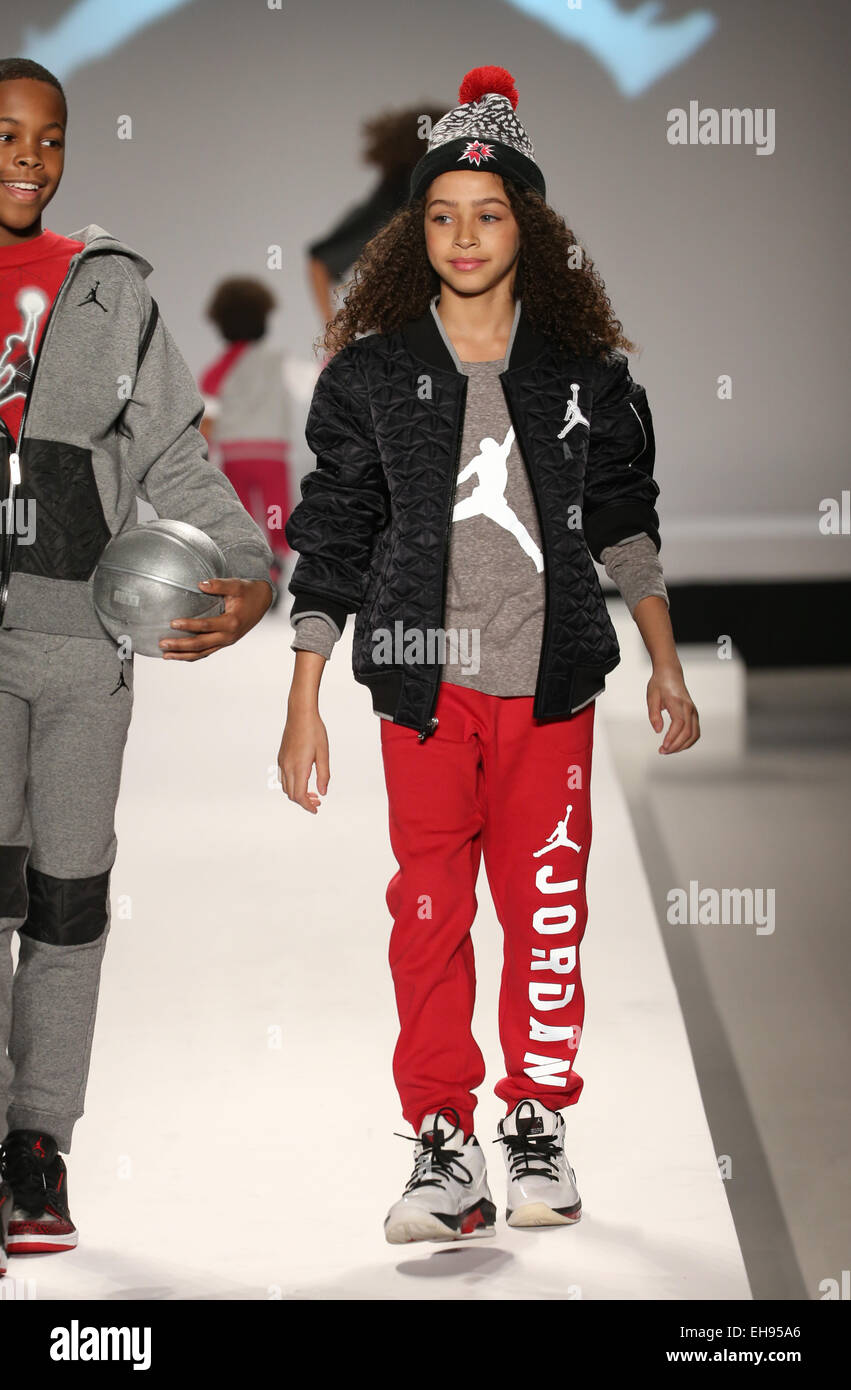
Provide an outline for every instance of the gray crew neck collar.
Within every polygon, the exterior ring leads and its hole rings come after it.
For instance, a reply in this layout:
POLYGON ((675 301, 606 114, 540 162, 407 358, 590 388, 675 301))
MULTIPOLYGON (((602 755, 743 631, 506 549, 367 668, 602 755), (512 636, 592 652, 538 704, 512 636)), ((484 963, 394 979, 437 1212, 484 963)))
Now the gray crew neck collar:
POLYGON ((501 363, 496 359, 491 362, 479 362, 465 363, 461 361, 446 331, 436 307, 440 296, 438 294, 433 296, 430 302, 430 309, 444 343, 451 356, 456 369, 463 374, 469 374, 468 369, 471 368, 499 365, 502 371, 507 371, 520 316, 521 300, 516 301, 514 317, 505 355, 501 363))

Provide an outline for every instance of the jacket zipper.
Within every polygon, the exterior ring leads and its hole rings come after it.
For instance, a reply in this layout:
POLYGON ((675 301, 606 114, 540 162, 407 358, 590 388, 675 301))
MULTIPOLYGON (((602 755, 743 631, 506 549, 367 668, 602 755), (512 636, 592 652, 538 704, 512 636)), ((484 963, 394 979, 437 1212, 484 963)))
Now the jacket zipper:
POLYGON ((642 450, 631 460, 627 466, 631 466, 646 450, 647 446, 647 435, 642 421, 634 405, 630 401, 630 407, 637 419, 642 432, 643 440, 642 450))
POLYGON ((0 555, 0 617, 5 607, 5 597, 7 585, 7 565, 10 561, 15 522, 15 514, 16 488, 20 481, 20 473, 19 458, 15 439, 4 420, 0 416, 0 429, 10 443, 8 462, 9 470, 9 486, 4 505, 8 508, 7 517, 7 528, 3 534, 0 555))
MULTIPOLYGON (((537 513, 544 557, 544 619, 533 703, 533 712, 538 705, 541 693, 542 676, 547 639, 551 605, 550 598, 550 569, 545 544, 545 531, 539 497, 532 469, 527 465, 521 442, 521 435, 516 422, 509 393, 503 381, 503 391, 521 459, 529 481, 537 513)), ((504 374, 500 374, 501 381, 504 374)))
MULTIPOLYGON (((457 485, 457 474, 463 440, 463 425, 468 383, 467 374, 460 374, 464 377, 458 418, 456 422, 457 439, 454 466, 451 475, 449 503, 447 509, 444 540, 444 554, 441 611, 441 625, 445 613, 451 524, 452 520, 454 498, 457 485)), ((422 743, 437 730, 439 720, 433 715, 438 698, 442 677, 438 676, 428 717, 424 726, 418 733, 418 742, 422 743)))
MULTIPOLYGON (((9 490, 10 510, 13 511, 15 491, 21 480, 20 451, 23 446, 24 432, 39 363, 55 313, 63 292, 84 252, 78 252, 70 261, 64 277, 55 296, 46 320, 33 363, 33 367, 25 399, 18 435, 17 449, 10 456, 10 483, 9 490), (13 476, 17 470, 17 482, 13 476)), ((2 572, 0 576, 0 626, 2 626, 8 600, 8 593, 16 548, 17 534, 13 523, 9 539, 4 538, 4 558, 2 572)), ((13 437, 6 427, 6 433, 13 437)))

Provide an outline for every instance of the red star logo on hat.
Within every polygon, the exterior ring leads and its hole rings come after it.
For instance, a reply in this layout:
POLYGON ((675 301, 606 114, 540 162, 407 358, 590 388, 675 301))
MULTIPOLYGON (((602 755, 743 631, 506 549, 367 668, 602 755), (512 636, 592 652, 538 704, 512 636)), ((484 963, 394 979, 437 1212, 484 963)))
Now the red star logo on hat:
POLYGON ((489 159, 494 157, 492 146, 477 141, 473 141, 468 143, 464 151, 459 156, 459 160, 466 159, 471 163, 475 163, 478 167, 483 159, 489 159))

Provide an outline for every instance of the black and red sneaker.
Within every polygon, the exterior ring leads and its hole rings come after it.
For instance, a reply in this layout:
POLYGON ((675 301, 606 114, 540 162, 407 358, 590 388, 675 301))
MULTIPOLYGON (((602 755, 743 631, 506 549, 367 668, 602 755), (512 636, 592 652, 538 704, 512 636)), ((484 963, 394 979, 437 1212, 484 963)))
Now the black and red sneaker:
POLYGON ((7 1183, 0 1181, 0 1277, 5 1275, 7 1268, 7 1235, 13 1204, 13 1191, 7 1183))
POLYGON ((50 1134, 30 1130, 14 1130, 9 1133, 0 1148, 0 1177, 12 1189, 13 1201, 6 1242, 9 1255, 69 1250, 77 1246, 78 1234, 70 1216, 67 1197, 67 1171, 55 1140, 50 1134))

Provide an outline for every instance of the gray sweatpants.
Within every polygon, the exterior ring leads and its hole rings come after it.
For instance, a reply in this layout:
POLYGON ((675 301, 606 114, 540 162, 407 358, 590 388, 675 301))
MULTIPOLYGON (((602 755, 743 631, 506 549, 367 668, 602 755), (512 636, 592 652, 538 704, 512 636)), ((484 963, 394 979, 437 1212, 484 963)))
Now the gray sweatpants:
POLYGON ((22 629, 0 629, 0 1044, 0 1134, 15 1129, 40 1129, 54 1136, 61 1151, 69 1152, 75 1121, 83 1114, 103 954, 110 925, 109 876, 117 851, 114 823, 124 750, 133 703, 133 661, 121 662, 112 641, 42 634, 22 629), (19 958, 13 973, 12 938, 19 930, 19 958))

